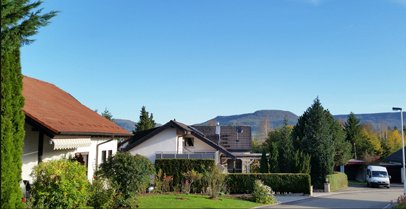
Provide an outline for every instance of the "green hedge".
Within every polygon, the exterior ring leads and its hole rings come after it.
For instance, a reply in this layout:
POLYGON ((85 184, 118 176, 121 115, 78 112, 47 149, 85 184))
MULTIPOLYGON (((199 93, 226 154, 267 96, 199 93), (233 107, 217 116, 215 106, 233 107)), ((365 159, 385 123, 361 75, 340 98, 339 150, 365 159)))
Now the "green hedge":
POLYGON ((231 193, 238 194, 247 193, 252 193, 254 185, 255 180, 259 179, 263 181, 265 185, 267 185, 271 187, 273 191, 277 192, 286 193, 284 192, 299 193, 310 194, 310 188, 311 182, 309 174, 295 173, 254 173, 250 174, 228 174, 226 177, 226 183, 227 187, 231 193))
POLYGON ((335 172, 334 174, 327 175, 328 180, 330 184, 330 187, 331 191, 336 191, 341 189, 349 187, 348 186, 348 179, 346 174, 344 173, 339 172, 335 172))
POLYGON ((168 176, 173 176, 173 186, 175 187, 180 186, 183 179, 182 173, 184 173, 188 171, 194 170, 200 173, 202 173, 207 170, 211 170, 215 165, 215 161, 214 160, 206 159, 157 159, 155 162, 156 173, 157 172, 161 169, 163 173, 164 173, 168 176))

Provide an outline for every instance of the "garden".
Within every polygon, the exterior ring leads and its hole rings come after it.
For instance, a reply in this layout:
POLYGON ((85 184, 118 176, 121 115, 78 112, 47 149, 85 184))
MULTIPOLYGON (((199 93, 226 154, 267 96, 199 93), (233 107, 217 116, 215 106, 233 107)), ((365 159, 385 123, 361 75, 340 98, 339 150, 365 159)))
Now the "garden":
POLYGON ((276 203, 274 193, 297 193, 310 194, 310 176, 306 174, 276 174, 272 173, 260 174, 224 174, 220 167, 216 166, 213 160, 183 159, 166 159, 156 160, 155 166, 145 157, 138 155, 133 156, 127 153, 117 153, 114 157, 110 158, 98 168, 92 183, 87 180, 85 167, 76 161, 67 159, 44 162, 36 166, 32 174, 34 181, 32 186, 30 198, 26 201, 26 208, 250 208, 262 205, 276 203))

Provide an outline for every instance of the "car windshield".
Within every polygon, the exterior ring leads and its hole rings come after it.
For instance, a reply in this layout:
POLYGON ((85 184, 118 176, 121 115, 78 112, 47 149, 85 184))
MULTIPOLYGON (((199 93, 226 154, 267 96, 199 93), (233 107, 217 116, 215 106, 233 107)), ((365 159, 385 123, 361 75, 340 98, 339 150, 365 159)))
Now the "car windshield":
POLYGON ((372 171, 372 176, 375 177, 387 177, 387 172, 383 171, 372 171))

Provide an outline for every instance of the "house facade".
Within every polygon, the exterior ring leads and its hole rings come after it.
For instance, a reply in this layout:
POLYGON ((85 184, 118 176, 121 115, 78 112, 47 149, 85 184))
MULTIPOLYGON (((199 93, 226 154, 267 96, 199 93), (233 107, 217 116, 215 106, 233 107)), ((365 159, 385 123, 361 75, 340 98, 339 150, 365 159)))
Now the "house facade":
POLYGON ((26 181, 32 182, 31 172, 34 167, 40 163, 46 161, 64 158, 72 158, 83 164, 87 169, 87 176, 90 182, 98 165, 117 152, 117 140, 121 139, 125 139, 133 135, 82 104, 71 95, 52 84, 25 76, 23 79, 23 95, 25 99, 25 104, 23 110, 25 114, 25 136, 23 152, 22 179, 26 181))
POLYGON ((162 126, 137 133, 128 140, 120 144, 119 149, 130 153, 134 155, 138 154, 147 157, 151 162, 155 162, 156 159, 211 159, 215 160, 216 164, 225 164, 227 159, 233 159, 236 157, 223 147, 212 141, 199 131, 192 127, 176 121, 172 120, 162 126))

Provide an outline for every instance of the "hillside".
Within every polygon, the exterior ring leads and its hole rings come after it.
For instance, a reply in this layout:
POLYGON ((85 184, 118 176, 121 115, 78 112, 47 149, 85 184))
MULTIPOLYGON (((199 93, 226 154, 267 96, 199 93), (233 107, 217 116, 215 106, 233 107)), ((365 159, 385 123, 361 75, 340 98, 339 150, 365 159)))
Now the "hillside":
POLYGON ((135 126, 135 122, 130 120, 124 119, 113 119, 114 122, 118 125, 131 133, 132 133, 133 129, 134 131, 135 126))
MULTIPOLYGON (((293 125, 297 124, 298 116, 288 111, 276 110, 261 110, 253 113, 225 116, 218 116, 198 125, 212 125, 218 122, 222 125, 244 125, 251 126, 252 128, 253 137, 259 139, 264 139, 265 136, 264 131, 266 129, 265 122, 268 122, 267 130, 278 128, 282 126, 285 115, 288 120, 288 124, 293 125)), ((384 129, 388 127, 400 127, 400 114, 395 112, 392 113, 383 113, 361 114, 356 114, 357 118, 359 118, 362 124, 370 124, 377 130, 384 129)), ((348 115, 336 115, 335 118, 343 122, 347 120, 348 115)))

